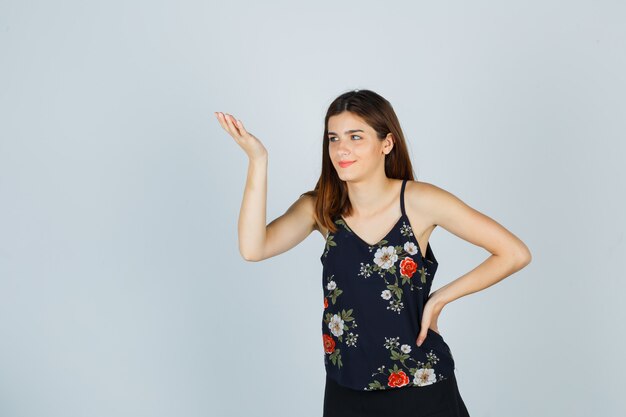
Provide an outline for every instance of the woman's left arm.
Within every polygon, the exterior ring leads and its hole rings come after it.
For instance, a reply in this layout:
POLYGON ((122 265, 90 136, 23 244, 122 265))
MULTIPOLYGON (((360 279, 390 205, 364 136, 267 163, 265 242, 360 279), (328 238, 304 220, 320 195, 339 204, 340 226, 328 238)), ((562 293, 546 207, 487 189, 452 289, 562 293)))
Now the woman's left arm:
POLYGON ((515 273, 529 264, 532 258, 528 247, 517 237, 493 219, 469 206, 451 193, 432 184, 422 183, 428 186, 423 187, 422 194, 429 193, 423 198, 419 199, 421 207, 420 211, 427 213, 434 223, 461 238, 490 252, 490 256, 475 268, 455 280, 432 292, 425 307, 422 328, 417 340, 419 346, 425 337, 432 318, 436 318, 445 304, 464 296, 484 289, 515 273))

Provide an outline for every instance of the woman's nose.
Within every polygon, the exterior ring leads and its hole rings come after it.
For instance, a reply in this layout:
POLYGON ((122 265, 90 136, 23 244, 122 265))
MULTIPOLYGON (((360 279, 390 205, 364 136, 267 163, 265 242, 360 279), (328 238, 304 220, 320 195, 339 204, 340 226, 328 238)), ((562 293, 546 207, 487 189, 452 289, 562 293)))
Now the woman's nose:
POLYGON ((348 141, 341 141, 340 139, 338 146, 338 151, 340 156, 348 155, 350 152, 350 146, 348 141))

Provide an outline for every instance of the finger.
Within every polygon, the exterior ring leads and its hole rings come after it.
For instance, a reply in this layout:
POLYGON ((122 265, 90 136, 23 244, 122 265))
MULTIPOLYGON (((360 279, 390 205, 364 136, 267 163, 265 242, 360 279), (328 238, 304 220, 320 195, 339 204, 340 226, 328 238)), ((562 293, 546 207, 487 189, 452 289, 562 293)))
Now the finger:
POLYGON ((241 136, 241 135, 238 129, 234 124, 233 119, 235 119, 231 116, 232 115, 226 114, 226 118, 229 128, 229 129, 232 133, 234 135, 238 137, 241 136))
POLYGON ((428 323, 424 321, 420 325, 420 331, 416 340, 417 346, 421 346, 427 336, 430 323, 428 323))
POLYGON ((427 327, 423 327, 418 336, 416 340, 416 342, 417 346, 421 346, 426 337, 427 333, 427 327))
POLYGON ((223 129, 227 131, 228 133, 228 127, 225 118, 224 114, 220 112, 218 112, 217 115, 218 120, 223 129))
POLYGON ((247 132, 244 126, 243 127, 243 122, 241 120, 237 119, 237 125, 242 134, 247 134, 247 132))
POLYGON ((221 125, 227 133, 228 133, 232 136, 237 134, 233 131, 233 129, 229 124, 229 116, 228 114, 219 112, 218 117, 221 125))

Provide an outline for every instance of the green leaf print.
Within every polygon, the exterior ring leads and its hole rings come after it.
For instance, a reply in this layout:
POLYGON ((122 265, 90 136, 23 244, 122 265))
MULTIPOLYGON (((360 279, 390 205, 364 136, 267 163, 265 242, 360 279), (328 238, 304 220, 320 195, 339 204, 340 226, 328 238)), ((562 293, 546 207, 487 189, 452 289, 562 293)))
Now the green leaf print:
POLYGON ((336 302, 336 298, 344 292, 341 289, 337 288, 332 292, 331 296, 331 300, 334 305, 336 302))
POLYGON ((422 283, 426 283, 426 271, 424 267, 422 266, 423 267, 419 270, 421 277, 421 281, 422 283))
POLYGON ((378 390, 382 389, 386 389, 386 387, 381 384, 381 383, 377 380, 374 382, 369 383, 369 388, 372 389, 378 389, 378 390))
POLYGON ((339 218, 340 219, 335 220, 335 224, 342 225, 344 228, 350 232, 352 232, 352 231, 348 226, 343 219, 339 218))
POLYGON ((410 356, 407 354, 402 354, 392 349, 391 350, 391 359, 394 360, 398 360, 403 361, 409 358, 410 356))
POLYGON ((342 364, 341 360, 340 349, 335 349, 335 350, 329 357, 334 365, 337 365, 338 363, 338 367, 341 368, 342 364))
POLYGON ((331 247, 337 246, 337 243, 332 239, 334 239, 334 235, 329 233, 326 238, 325 251, 324 250, 323 256, 326 257, 331 247))
POLYGON ((401 299, 403 292, 402 288, 401 288, 396 284, 389 284, 391 285, 387 285, 387 288, 394 292, 394 293, 398 299, 401 299))

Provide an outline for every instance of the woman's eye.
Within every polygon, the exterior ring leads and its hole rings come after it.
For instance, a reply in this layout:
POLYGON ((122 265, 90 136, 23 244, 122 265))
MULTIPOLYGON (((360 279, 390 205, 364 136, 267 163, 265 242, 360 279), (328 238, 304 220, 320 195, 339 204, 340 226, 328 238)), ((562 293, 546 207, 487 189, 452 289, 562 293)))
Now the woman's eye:
MULTIPOLYGON (((332 142, 334 142, 334 139, 336 139, 336 137, 329 137, 329 141, 332 142)), ((352 138, 356 137, 360 139, 362 138, 358 135, 351 135, 352 138)))

